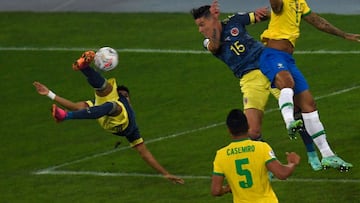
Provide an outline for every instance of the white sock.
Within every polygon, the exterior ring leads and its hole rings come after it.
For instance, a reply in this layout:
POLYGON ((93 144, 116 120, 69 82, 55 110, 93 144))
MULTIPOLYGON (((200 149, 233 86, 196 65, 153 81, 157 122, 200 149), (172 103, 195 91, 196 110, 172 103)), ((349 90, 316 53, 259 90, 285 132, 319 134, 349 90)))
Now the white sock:
POLYGON ((325 131, 323 126, 319 118, 318 110, 313 112, 309 113, 302 113, 302 115, 304 122, 305 127, 308 133, 312 138, 315 144, 319 150, 322 155, 322 157, 327 157, 335 155, 331 149, 327 141, 325 131))
POLYGON ((278 101, 279 106, 281 111, 282 116, 287 127, 289 126, 291 121, 294 121, 294 107, 293 96, 294 94, 293 89, 289 88, 283 88, 282 90, 281 88, 280 95, 278 101))

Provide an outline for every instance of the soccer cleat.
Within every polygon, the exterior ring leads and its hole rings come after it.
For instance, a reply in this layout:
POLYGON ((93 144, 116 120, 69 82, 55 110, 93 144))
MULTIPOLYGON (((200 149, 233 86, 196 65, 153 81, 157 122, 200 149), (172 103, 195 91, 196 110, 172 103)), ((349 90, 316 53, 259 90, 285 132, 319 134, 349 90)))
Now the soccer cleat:
POLYGON ((78 60, 73 63, 72 68, 75 70, 80 70, 86 67, 93 61, 95 56, 95 52, 93 51, 88 51, 84 52, 78 60))
POLYGON ((295 121, 291 121, 287 129, 288 129, 288 134, 291 140, 292 139, 297 139, 296 137, 296 133, 303 125, 303 121, 301 120, 293 120, 295 121))
POLYGON ((52 115, 56 122, 60 122, 64 120, 65 120, 66 116, 67 116, 67 112, 64 110, 56 106, 56 104, 53 104, 52 107, 52 115))
POLYGON ((314 151, 312 152, 307 152, 308 158, 308 162, 314 171, 318 171, 322 169, 322 165, 318 157, 316 152, 314 151))
POLYGON ((334 156, 326 157, 322 158, 322 159, 321 163, 324 169, 333 168, 337 169, 342 172, 346 172, 350 170, 353 166, 351 163, 348 163, 343 160, 339 157, 335 155, 334 156))

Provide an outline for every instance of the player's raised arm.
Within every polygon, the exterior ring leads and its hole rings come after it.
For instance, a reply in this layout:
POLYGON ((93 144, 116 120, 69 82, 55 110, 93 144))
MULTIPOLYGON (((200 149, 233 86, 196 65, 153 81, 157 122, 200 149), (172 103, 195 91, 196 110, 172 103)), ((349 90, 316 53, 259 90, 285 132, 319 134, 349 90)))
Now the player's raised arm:
POLYGON ((221 36, 219 26, 219 20, 220 10, 219 5, 217 0, 214 0, 209 10, 210 10, 211 18, 213 19, 212 24, 212 28, 209 36, 207 36, 209 40, 208 45, 207 43, 207 48, 210 52, 215 53, 216 53, 219 48, 221 44, 220 39, 221 36))

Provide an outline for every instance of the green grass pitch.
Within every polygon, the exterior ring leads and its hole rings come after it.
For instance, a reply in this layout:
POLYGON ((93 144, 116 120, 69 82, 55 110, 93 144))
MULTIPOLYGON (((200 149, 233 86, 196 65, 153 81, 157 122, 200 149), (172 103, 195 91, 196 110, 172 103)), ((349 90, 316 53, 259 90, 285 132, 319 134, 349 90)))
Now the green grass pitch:
MULTIPOLYGON (((237 80, 222 62, 206 53, 160 52, 145 50, 189 50, 202 51, 202 38, 197 29, 190 14, 178 13, 126 13, 13 13, 1 12, 0 33, 1 93, 0 202, 8 203, 25 202, 127 202, 154 202, 158 203, 179 202, 201 203, 220 202, 231 202, 231 195, 215 198, 210 195, 210 179, 215 151, 230 141, 223 121, 231 108, 242 108, 241 96, 237 80), (155 171, 145 164, 133 150, 128 148, 127 140, 105 133, 93 120, 65 122, 57 125, 50 116, 51 101, 37 94, 31 83, 36 80, 43 82, 56 93, 73 100, 85 100, 93 97, 93 93, 82 75, 71 70, 71 64, 85 49, 94 49, 109 45, 119 50, 120 62, 116 70, 103 74, 107 77, 116 77, 119 83, 128 85, 131 91, 132 104, 137 114, 138 125, 149 148, 157 158, 170 172, 185 177, 186 185, 175 185, 158 177, 155 171), (113 151, 114 143, 120 139, 123 143, 118 151, 113 151), (35 172, 44 169, 54 173, 36 175, 35 172)), ((328 135, 328 140, 334 151, 355 165, 351 172, 343 173, 333 170, 313 172, 308 165, 301 139, 289 141, 280 114, 276 109, 276 100, 270 98, 264 120, 263 131, 264 137, 274 149, 279 159, 285 162, 285 151, 296 151, 303 157, 302 162, 288 181, 273 181, 273 187, 281 202, 357 202, 360 198, 360 156, 358 152, 360 144, 359 134, 360 104, 359 44, 322 33, 303 23, 301 38, 298 43, 297 51, 325 51, 321 54, 308 53, 295 55, 298 65, 306 77, 316 98, 320 116, 328 135), (331 54, 326 51, 340 51, 331 54)), ((360 33, 360 15, 324 15, 330 22, 349 32, 360 33)), ((249 26, 250 32, 258 38, 266 23, 249 26)))

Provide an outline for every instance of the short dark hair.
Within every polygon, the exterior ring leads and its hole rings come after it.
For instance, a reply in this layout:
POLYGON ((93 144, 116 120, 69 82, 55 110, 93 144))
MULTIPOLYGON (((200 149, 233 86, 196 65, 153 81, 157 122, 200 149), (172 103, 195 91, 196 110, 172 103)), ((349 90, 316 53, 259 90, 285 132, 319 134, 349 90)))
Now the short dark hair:
POLYGON ((210 7, 212 6, 208 5, 203 5, 205 6, 200 6, 202 7, 192 9, 190 12, 192 15, 194 19, 195 20, 202 17, 206 17, 210 16, 210 7))
POLYGON ((122 91, 126 91, 130 96, 130 91, 129 90, 126 86, 122 85, 117 87, 117 92, 122 91))
POLYGON ((230 111, 227 117, 226 123, 229 130, 232 135, 240 135, 245 134, 247 133, 249 128, 247 119, 245 115, 241 110, 237 109, 234 109, 230 111))

